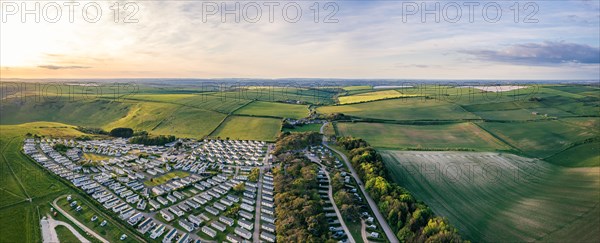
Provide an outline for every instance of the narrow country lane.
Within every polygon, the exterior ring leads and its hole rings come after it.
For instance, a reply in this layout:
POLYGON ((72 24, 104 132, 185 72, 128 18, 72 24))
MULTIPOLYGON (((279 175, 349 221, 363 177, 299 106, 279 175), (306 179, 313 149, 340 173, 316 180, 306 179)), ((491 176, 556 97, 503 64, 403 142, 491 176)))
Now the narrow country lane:
MULTIPOLYGON (((345 154, 329 146, 327 142, 327 137, 323 136, 322 144, 326 147, 338 154, 343 159, 351 173, 354 178, 357 182, 361 191, 366 198, 369 205, 379 223, 382 227, 389 242, 393 243, 397 243, 399 242, 391 228, 385 220, 385 219, 380 212, 377 205, 374 201, 366 191, 363 183, 358 176, 356 172, 349 161, 349 160, 345 154)), ((323 130, 328 123, 326 121, 320 129, 320 133, 324 135, 323 130)))

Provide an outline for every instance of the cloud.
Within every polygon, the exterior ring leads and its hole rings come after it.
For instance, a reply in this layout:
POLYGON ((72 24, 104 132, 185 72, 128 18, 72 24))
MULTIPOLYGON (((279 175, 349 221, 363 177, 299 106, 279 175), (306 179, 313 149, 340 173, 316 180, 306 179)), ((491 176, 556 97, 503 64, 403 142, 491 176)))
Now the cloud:
POLYGON ((600 63, 600 48, 594 47, 587 45, 573 43, 559 42, 553 42, 547 41, 542 43, 535 43, 515 44, 500 50, 465 50, 460 52, 474 56, 478 59, 497 62, 501 62, 517 64, 540 65, 565 64, 596 64, 600 63))
POLYGON ((91 68, 87 66, 67 66, 49 65, 41 65, 37 67, 47 69, 53 70, 68 69, 82 69, 91 68))

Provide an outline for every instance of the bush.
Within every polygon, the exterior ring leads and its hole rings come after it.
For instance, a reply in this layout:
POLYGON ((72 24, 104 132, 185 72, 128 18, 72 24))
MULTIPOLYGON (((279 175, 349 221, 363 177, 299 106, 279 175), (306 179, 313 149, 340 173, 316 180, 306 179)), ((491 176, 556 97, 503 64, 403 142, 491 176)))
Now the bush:
POLYGON ((146 135, 142 135, 144 136, 137 136, 130 138, 130 142, 135 144, 152 145, 161 145, 161 146, 174 141, 177 139, 175 136, 169 135, 171 136, 166 136, 162 135, 153 137, 146 135))
POLYGON ((128 138, 133 136, 133 129, 129 128, 115 128, 110 131, 109 135, 115 137, 128 138))
POLYGON ((61 144, 55 144, 53 147, 55 151, 62 153, 66 153, 66 151, 70 148, 65 145, 61 144))

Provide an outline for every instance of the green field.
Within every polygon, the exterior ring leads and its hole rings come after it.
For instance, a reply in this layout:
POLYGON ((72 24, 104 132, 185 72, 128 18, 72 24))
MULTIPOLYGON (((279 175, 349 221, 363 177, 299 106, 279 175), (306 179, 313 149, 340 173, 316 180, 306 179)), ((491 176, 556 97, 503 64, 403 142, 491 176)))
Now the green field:
POLYGON ((365 139, 372 145, 379 148, 384 148, 428 150, 428 149, 439 150, 443 150, 470 149, 478 151, 492 151, 505 149, 509 148, 503 144, 503 143, 475 125, 471 123, 463 123, 444 125, 407 125, 376 123, 338 123, 335 125, 340 136, 351 136, 365 139))
POLYGON ((214 137, 219 137, 222 139, 228 138, 234 140, 255 140, 274 141, 279 133, 281 126, 281 120, 273 118, 252 117, 242 116, 230 116, 209 136, 214 137))
POLYGON ((42 242, 39 224, 39 219, 49 211, 48 203, 61 194, 70 191, 64 184, 58 181, 20 152, 25 133, 59 136, 79 136, 81 133, 64 124, 45 122, 38 122, 19 125, 0 125, 1 134, 0 139, 0 223, 0 234, 4 242, 42 242))
POLYGON ((60 241, 60 242, 71 243, 75 243, 80 242, 76 236, 66 227, 62 225, 59 225, 55 227, 55 230, 60 241))
POLYGON ((298 119, 308 116, 308 108, 304 105, 300 105, 290 104, 275 102, 268 102, 256 101, 251 103, 236 111, 235 114, 239 114, 257 116, 264 116, 285 118, 289 118, 298 119))
POLYGON ((163 175, 144 181, 144 185, 151 187, 163 184, 172 179, 178 177, 176 178, 181 178, 189 176, 189 173, 181 171, 172 171, 174 172, 169 172, 163 175))
POLYGON ((592 143, 588 143, 576 146, 568 149, 552 156, 546 159, 545 160, 557 165, 568 167, 596 167, 600 166, 600 142, 596 142, 592 143))
POLYGON ((543 158, 551 156, 561 151, 570 147, 573 143, 599 136, 599 131, 595 129, 590 129, 580 126, 576 126, 571 123, 556 120, 554 121, 546 121, 519 123, 482 123, 481 126, 490 132, 494 134, 504 141, 528 155, 543 158))
POLYGON ((464 237, 475 242, 507 242, 548 241, 563 242, 567 241, 592 242, 600 238, 600 222, 597 217, 600 212, 600 172, 599 168, 567 168, 555 166, 542 161, 525 158, 507 154, 462 152, 421 152, 381 151, 386 167, 394 179, 430 206, 436 214, 448 218, 452 224, 456 226, 464 237))
POLYGON ((297 126, 296 126, 292 129, 287 128, 283 128, 283 131, 296 132, 319 132, 322 125, 323 124, 305 124, 307 125, 297 126))
POLYGON ((346 115, 364 118, 369 118, 391 120, 445 120, 468 119, 474 119, 478 117, 466 111, 459 106, 451 103, 438 100, 429 100, 418 98, 410 98, 394 99, 364 103, 347 105, 328 106, 324 106, 317 108, 317 112, 325 114, 336 113, 342 113, 346 115))

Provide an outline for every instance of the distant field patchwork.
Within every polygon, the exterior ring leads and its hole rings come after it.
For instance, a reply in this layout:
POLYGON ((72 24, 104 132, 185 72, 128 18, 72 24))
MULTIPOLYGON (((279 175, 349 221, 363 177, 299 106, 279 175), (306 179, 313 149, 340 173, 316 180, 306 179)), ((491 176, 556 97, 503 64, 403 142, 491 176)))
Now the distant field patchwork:
POLYGON ((362 138, 369 142, 373 146, 381 148, 414 149, 433 149, 438 150, 451 149, 471 149, 479 151, 493 151, 499 149, 508 149, 506 145, 472 123, 463 123, 444 125, 407 125, 376 123, 340 123, 336 124, 337 130, 341 136, 352 136, 362 138))
POLYGON ((600 199, 600 171, 599 167, 589 168, 567 168, 555 166, 539 160, 529 159, 508 154, 463 152, 425 152, 384 150, 382 154, 387 168, 396 182, 413 192, 415 196, 429 205, 436 214, 448 218, 453 225, 457 226, 463 236, 475 242, 571 241, 575 235, 579 242, 591 242, 600 238, 600 222, 598 218, 600 199))

